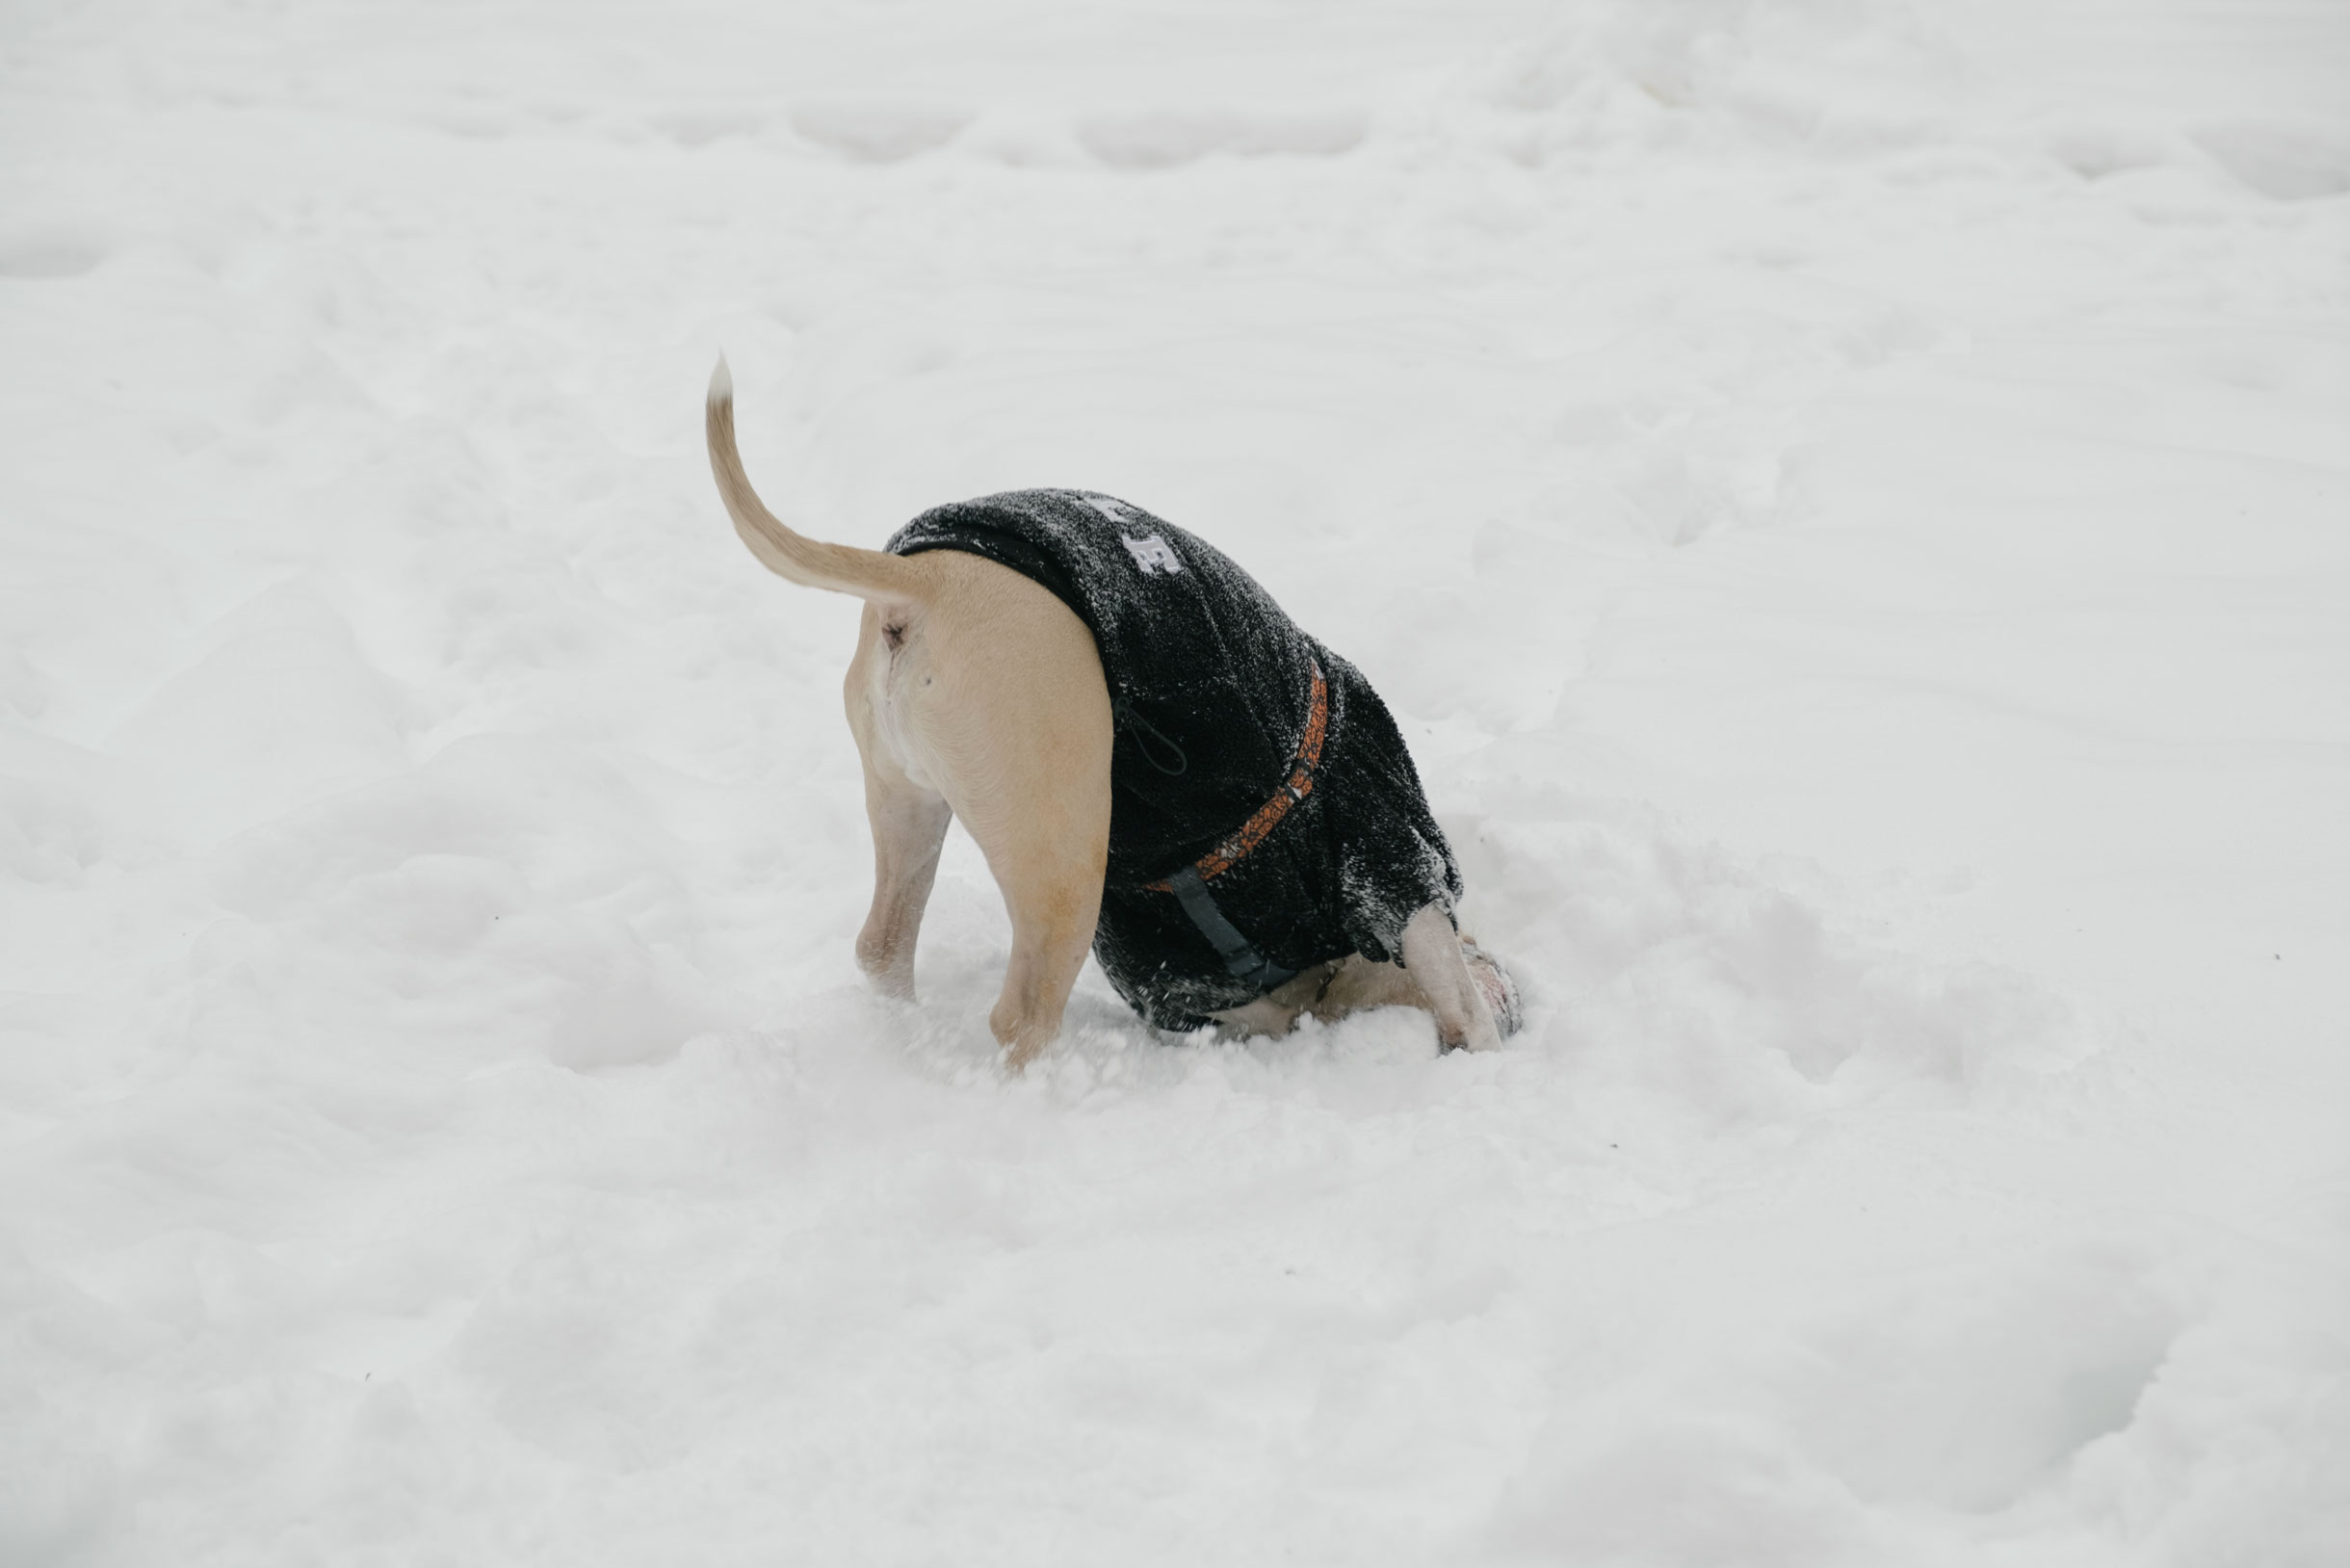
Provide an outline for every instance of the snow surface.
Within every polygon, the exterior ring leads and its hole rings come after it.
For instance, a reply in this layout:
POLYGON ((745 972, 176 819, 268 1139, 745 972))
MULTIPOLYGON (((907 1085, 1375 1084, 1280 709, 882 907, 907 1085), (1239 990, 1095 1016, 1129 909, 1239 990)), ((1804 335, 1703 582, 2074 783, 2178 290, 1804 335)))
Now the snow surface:
POLYGON ((2350 1553, 2350 16, 2339 0, 974 3, 17 4, 0 29, 0 1562, 2339 1564, 2350 1553), (1020 1081, 995 1070, 985 1026, 1007 930, 976 851, 951 840, 910 1008, 868 996, 851 965, 870 853, 838 696, 855 607, 770 578, 726 527, 700 451, 701 387, 721 347, 734 357, 747 461, 769 499, 827 536, 869 543, 934 502, 1032 483, 1126 494, 1222 545, 1382 685, 1466 862, 1476 928, 1523 975, 1530 1027, 1498 1056, 1437 1058, 1424 1021, 1391 1012, 1250 1046, 1155 1039, 1087 973, 1064 1041, 1020 1081))

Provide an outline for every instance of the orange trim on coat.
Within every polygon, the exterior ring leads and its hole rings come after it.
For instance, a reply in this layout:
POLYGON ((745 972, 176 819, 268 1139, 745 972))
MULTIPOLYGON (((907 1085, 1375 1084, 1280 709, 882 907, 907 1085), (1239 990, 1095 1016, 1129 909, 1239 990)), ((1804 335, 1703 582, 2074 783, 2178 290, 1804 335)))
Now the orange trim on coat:
MULTIPOLYGON (((1308 718, 1282 788, 1233 833, 1194 863, 1203 882, 1223 874, 1263 842, 1294 805, 1311 794, 1326 732, 1328 709, 1326 681, 1319 664, 1315 661, 1308 718)), ((1144 884, 1147 891, 1173 892, 1168 879, 1144 884)))

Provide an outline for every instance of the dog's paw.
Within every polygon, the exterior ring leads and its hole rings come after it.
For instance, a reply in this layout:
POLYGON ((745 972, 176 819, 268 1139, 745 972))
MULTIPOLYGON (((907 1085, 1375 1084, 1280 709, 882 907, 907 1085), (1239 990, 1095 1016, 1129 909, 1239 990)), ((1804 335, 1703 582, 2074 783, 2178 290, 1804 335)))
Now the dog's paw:
MULTIPOLYGON (((1501 961, 1472 941, 1464 940, 1462 944, 1464 960, 1471 976, 1487 1003, 1495 1027, 1494 1046, 1518 1032, 1523 1026, 1522 1001, 1514 979, 1501 961)), ((1470 1044, 1471 1049, 1491 1048, 1470 1044)))

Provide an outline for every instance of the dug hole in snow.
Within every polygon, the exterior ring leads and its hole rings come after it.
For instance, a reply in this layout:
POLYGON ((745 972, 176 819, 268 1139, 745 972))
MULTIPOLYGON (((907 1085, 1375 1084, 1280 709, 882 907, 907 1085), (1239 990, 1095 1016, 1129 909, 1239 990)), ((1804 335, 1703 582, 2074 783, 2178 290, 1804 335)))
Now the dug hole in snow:
POLYGON ((508 0, 468 10, 19 6, 0 29, 0 1562, 78 1564, 409 1561, 2331 1564, 2350 1538, 2350 33, 2326 0, 1372 4, 593 8, 508 0), (700 447, 701 383, 723 348, 761 491, 811 534, 869 545, 937 502, 1037 483, 1123 494, 1223 547, 1394 707, 1472 885, 1468 922, 1521 976, 1528 1027, 1499 1055, 1440 1057, 1423 1017, 1385 1011, 1251 1044, 1155 1036, 1087 970, 1058 1045, 1008 1081, 986 1030, 1008 930, 977 850, 951 836, 908 1006, 868 993, 850 953, 871 883, 858 765, 838 706, 856 608, 769 577, 725 526, 700 447))

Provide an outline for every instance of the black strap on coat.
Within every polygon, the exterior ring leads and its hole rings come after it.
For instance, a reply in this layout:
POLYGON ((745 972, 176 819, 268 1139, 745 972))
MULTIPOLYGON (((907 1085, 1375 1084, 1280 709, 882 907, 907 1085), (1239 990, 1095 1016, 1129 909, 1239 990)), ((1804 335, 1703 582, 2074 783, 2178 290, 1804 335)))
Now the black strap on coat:
POLYGON ((1153 768, 1169 776, 1180 776, 1188 771, 1188 759, 1179 745, 1144 719, 1126 698, 1121 695, 1113 704, 1113 726, 1132 731, 1143 757, 1153 768), (1161 755, 1153 751, 1154 740, 1176 759, 1171 767, 1161 759, 1161 755))
POLYGON ((1255 987, 1262 995, 1292 978, 1296 972, 1266 960, 1225 917, 1207 889, 1196 866, 1187 866, 1166 879, 1188 917, 1220 954, 1230 974, 1255 987))

